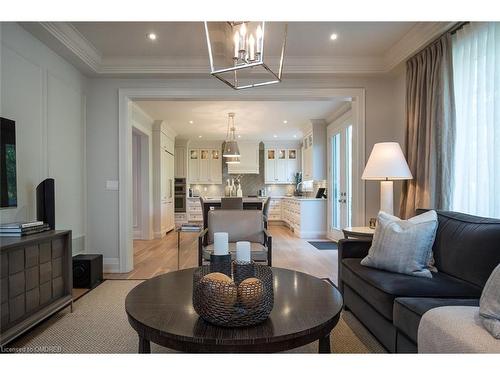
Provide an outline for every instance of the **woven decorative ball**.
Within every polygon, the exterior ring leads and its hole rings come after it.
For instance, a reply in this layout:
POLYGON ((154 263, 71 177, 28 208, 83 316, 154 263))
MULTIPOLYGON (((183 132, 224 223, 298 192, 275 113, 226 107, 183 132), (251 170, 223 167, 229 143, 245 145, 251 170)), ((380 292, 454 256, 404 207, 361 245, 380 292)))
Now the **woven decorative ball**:
POLYGON ((228 327, 238 327, 254 325, 266 320, 271 312, 274 304, 273 277, 271 267, 256 264, 254 274, 237 285, 230 277, 220 273, 210 273, 210 266, 203 266, 195 270, 193 277, 193 306, 198 315, 208 322, 217 325, 228 327))
POLYGON ((260 279, 252 277, 254 278, 248 278, 242 281, 239 285, 237 290, 238 296, 238 301, 246 308, 250 309, 259 306, 263 297, 264 289, 263 283, 260 279))
POLYGON ((203 290, 204 294, 216 300, 225 305, 229 308, 233 307, 237 300, 237 296, 238 290, 236 285, 230 277, 222 273, 214 272, 215 273, 210 273, 202 277, 200 281, 200 285, 203 290))

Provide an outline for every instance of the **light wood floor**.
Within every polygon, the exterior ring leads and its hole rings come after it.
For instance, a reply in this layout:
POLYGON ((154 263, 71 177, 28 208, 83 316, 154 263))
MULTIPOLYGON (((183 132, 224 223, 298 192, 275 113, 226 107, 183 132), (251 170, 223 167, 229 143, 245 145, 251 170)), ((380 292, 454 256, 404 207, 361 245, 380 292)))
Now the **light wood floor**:
MULTIPOLYGON (((269 228, 273 239, 273 266, 291 269, 307 273, 322 278, 329 277, 333 282, 337 283, 337 250, 318 250, 305 240, 295 237, 291 231, 285 227, 276 225, 269 228)), ((105 274, 106 279, 145 279, 178 269, 177 258, 177 233, 171 232, 162 239, 148 241, 134 240, 134 270, 124 274, 105 274)), ((181 233, 180 269, 188 268, 197 266, 197 235, 190 233, 181 233)))

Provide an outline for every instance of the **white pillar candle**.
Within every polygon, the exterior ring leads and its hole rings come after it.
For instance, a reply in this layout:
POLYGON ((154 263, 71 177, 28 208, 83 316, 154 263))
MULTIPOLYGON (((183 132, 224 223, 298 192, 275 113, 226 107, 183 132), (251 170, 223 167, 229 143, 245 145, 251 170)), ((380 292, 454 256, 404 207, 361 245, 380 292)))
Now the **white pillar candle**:
POLYGON ((236 244, 236 260, 239 262, 247 262, 247 263, 251 262, 251 247, 250 242, 246 241, 238 241, 236 244))
POLYGON ((217 232, 215 233, 214 234, 214 254, 217 255, 227 255, 229 246, 228 245, 228 233, 224 232, 217 232))

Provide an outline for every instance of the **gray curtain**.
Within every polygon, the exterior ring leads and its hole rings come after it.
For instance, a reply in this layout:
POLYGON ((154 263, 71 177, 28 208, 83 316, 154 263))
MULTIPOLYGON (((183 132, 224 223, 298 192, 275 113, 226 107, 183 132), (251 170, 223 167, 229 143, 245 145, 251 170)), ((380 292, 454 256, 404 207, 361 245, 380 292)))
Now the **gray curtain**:
POLYGON ((406 218, 414 216, 417 208, 449 209, 451 201, 452 171, 455 114, 454 105, 452 58, 451 51, 451 34, 446 34, 407 61, 406 84, 406 154, 408 163, 414 178, 404 182, 401 198, 400 213, 401 217, 406 218))

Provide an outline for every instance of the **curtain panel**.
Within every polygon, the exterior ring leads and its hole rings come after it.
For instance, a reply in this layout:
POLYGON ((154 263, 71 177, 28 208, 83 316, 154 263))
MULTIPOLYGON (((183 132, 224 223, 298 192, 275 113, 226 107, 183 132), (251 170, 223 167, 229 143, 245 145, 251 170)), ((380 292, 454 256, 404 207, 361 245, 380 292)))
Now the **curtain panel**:
POLYGON ((451 40, 451 34, 446 34, 407 61, 406 84, 406 155, 409 166, 414 178, 403 183, 400 208, 400 216, 404 218, 414 216, 417 208, 451 209, 453 177, 454 128, 455 116, 451 40))
POLYGON ((500 22, 480 22, 469 24, 457 31, 453 38, 453 62, 456 108, 456 133, 453 196, 452 209, 480 216, 500 218, 500 22))

